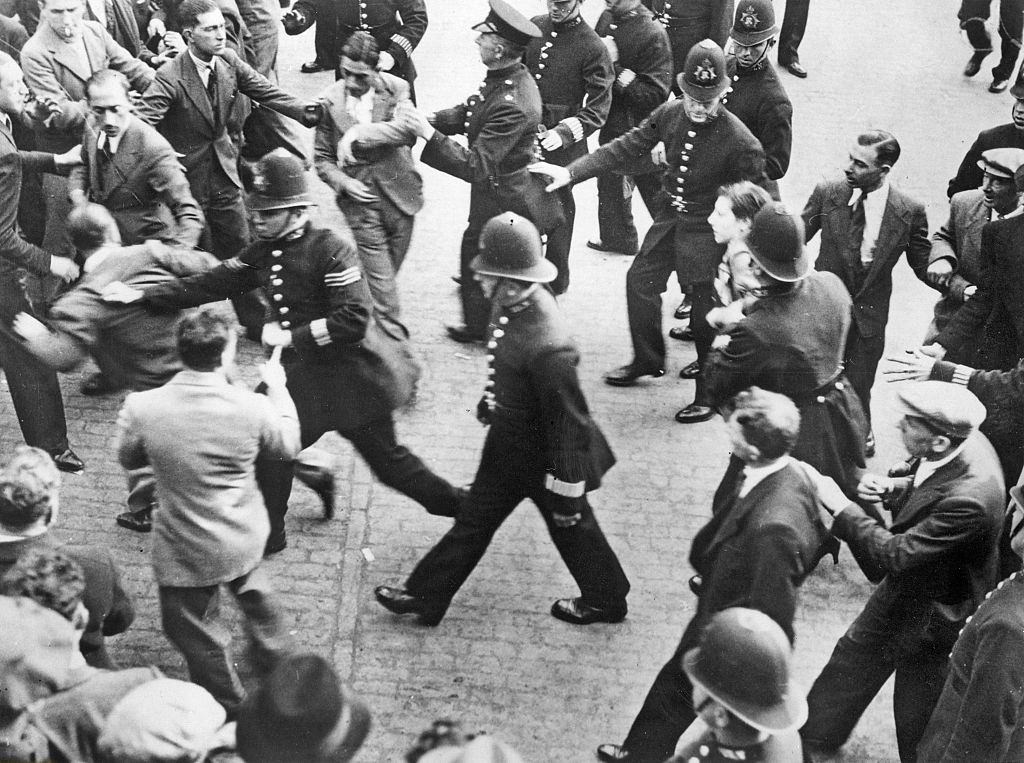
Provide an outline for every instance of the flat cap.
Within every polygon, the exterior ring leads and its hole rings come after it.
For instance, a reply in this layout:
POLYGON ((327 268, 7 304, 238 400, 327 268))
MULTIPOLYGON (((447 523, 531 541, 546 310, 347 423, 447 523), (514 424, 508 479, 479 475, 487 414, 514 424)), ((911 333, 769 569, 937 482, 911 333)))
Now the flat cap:
POLYGON ((940 431, 950 436, 963 438, 969 436, 984 421, 987 413, 985 407, 977 397, 964 386, 941 381, 930 380, 904 386, 898 393, 897 399, 903 415, 924 420, 940 431))
POLYGON ((1004 147, 989 149, 983 152, 982 157, 977 164, 985 173, 1000 178, 1013 179, 1017 170, 1024 164, 1024 149, 1004 147))
POLYGON ((471 27, 475 31, 495 34, 513 43, 523 46, 527 45, 531 39, 542 37, 540 29, 529 19, 504 0, 489 0, 490 10, 485 20, 471 27))

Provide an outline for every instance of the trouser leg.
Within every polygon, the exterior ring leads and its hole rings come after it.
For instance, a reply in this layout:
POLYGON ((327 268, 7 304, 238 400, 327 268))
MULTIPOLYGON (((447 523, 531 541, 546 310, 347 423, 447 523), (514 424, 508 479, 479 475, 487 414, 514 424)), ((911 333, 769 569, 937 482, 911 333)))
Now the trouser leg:
POLYGON ((159 596, 163 628, 167 637, 185 658, 191 681, 206 689, 230 714, 234 713, 245 697, 244 689, 237 674, 229 649, 231 637, 220 618, 220 594, 218 586, 197 587, 173 587, 159 586, 159 596))
POLYGON ((464 323, 469 332, 482 337, 486 329, 490 313, 490 304, 479 285, 474 278, 474 272, 470 267, 470 262, 479 254, 478 245, 481 227, 472 221, 463 234, 460 252, 460 275, 461 279, 460 292, 464 323))
POLYGON ((810 0, 787 0, 779 40, 778 61, 783 65, 799 61, 798 49, 806 30, 810 0))
POLYGON ((459 511, 459 496, 455 487, 432 471, 410 450, 397 442, 393 419, 389 415, 366 423, 355 430, 339 430, 339 434, 349 440, 377 478, 383 483, 424 506, 431 515, 454 517, 459 511))
POLYGON ((571 188, 563 188, 556 191, 562 204, 565 217, 564 223, 548 233, 545 251, 545 257, 557 267, 558 273, 555 279, 549 285, 556 296, 562 294, 567 290, 570 278, 569 269, 569 257, 571 248, 576 208, 573 194, 571 188))
POLYGON ((605 246, 628 255, 635 254, 638 246, 638 237, 632 213, 632 181, 629 177, 610 172, 597 176, 599 239, 605 246))
POLYGON ((662 763, 673 755, 676 743, 683 732, 696 718, 692 703, 693 686, 681 666, 682 643, 673 656, 665 663, 655 679, 622 745, 629 753, 630 763, 662 763))
POLYGON ((990 15, 991 0, 962 0, 958 15, 960 26, 965 32, 972 47, 978 52, 991 52, 993 43, 986 27, 986 22, 990 15))
POLYGON ((1024 0, 1000 0, 999 31, 1001 54, 1000 61, 993 70, 993 79, 1009 79, 1013 77, 1015 66, 1022 46, 1022 31, 1024 31, 1024 0))
POLYGON ((340 46, 337 11, 333 0, 325 0, 317 3, 317 17, 314 36, 315 58, 323 65, 333 69, 337 67, 340 46))
POLYGON ((668 198, 663 189, 660 173, 653 172, 639 175, 631 176, 632 181, 639 192, 651 217, 655 219, 668 202, 668 198))
POLYGON ((651 249, 640 253, 634 260, 627 273, 626 284, 628 318, 634 353, 634 364, 646 369, 663 369, 666 354, 664 336, 662 332, 662 295, 666 288, 668 278, 675 267, 675 258, 673 250, 673 237, 669 234, 651 249))
POLYGON ((285 539, 285 517, 295 472, 295 461, 275 459, 260 455, 255 462, 255 476, 267 510, 270 523, 270 532, 267 543, 269 547, 277 545, 285 539))
POLYGON ((258 567, 252 571, 227 584, 245 618, 251 642, 254 666, 259 674, 265 675, 271 672, 281 659, 294 650, 294 642, 281 615, 281 608, 277 605, 267 575, 258 567))
MULTIPOLYGON (((690 292, 691 304, 690 327, 693 334, 698 363, 703 368, 709 355, 715 332, 707 320, 707 314, 714 305, 713 281, 693 283, 690 292)), ((695 403, 702 405, 708 405, 703 372, 696 378, 695 403)))
POLYGON ((916 751, 943 689, 947 673, 947 660, 940 655, 919 659, 902 655, 895 673, 894 700, 894 716, 900 760, 904 763, 913 763, 917 760, 916 751))
POLYGON ((844 359, 846 375, 861 401, 863 410, 869 424, 871 423, 871 390, 874 383, 878 364, 884 351, 884 333, 873 337, 865 337, 859 331, 856 323, 852 323, 847 339, 844 359))
POLYGON ((128 509, 133 512, 151 511, 157 503, 154 472, 151 466, 147 465, 142 468, 127 470, 128 495, 127 500, 128 509))

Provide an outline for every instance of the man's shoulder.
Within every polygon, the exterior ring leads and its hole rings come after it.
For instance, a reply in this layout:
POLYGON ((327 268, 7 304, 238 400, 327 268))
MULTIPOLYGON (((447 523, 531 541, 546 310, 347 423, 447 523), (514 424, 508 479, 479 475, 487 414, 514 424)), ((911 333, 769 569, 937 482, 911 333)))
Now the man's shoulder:
POLYGON ((982 149, 1002 147, 1009 145, 1013 145, 1020 142, 1024 142, 1024 132, 1012 122, 995 126, 981 131, 978 135, 976 141, 977 145, 982 149))
POLYGON ((968 189, 954 194, 950 199, 950 204, 951 210, 955 213, 963 213, 973 211, 984 205, 984 193, 979 189, 968 189))
POLYGON ((915 214, 925 214, 925 206, 921 201, 896 185, 890 184, 889 188, 888 203, 891 205, 901 206, 915 214))
POLYGON ((173 153, 173 149, 165 137, 154 127, 134 115, 129 121, 122 138, 119 148, 124 145, 125 141, 131 143, 136 142, 148 152, 173 153))

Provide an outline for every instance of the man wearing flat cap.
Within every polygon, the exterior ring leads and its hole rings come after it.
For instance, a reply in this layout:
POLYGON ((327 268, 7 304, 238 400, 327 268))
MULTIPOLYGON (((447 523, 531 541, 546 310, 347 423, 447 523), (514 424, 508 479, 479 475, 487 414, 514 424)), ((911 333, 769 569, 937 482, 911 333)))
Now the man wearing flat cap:
POLYGON ((523 215, 544 232, 551 226, 545 222, 553 206, 550 198, 534 183, 526 169, 537 151, 537 129, 541 122, 542 104, 538 88, 522 60, 528 43, 542 34, 536 25, 503 0, 490 0, 490 11, 484 21, 473 26, 481 60, 488 72, 479 90, 461 104, 428 116, 408 106, 401 110, 427 142, 421 156, 422 163, 471 183, 469 218, 460 250, 460 292, 464 325, 447 327, 448 336, 458 342, 483 342, 490 306, 474 276, 469 264, 477 254, 480 234, 485 223, 500 212, 511 211, 523 215), (449 135, 466 134, 468 148, 450 139, 449 135))
POLYGON ((879 585, 839 643, 808 694, 809 719, 801 731, 806 748, 834 753, 846 742, 859 718, 889 677, 895 673, 894 712, 900 760, 915 761, 915 750, 942 689, 950 651, 963 624, 998 581, 998 542, 1005 503, 1004 483, 996 454, 986 438, 977 431, 987 412, 976 396, 961 386, 934 380, 901 388, 898 397, 901 436, 911 459, 910 473, 901 479, 864 474, 857 491, 862 500, 878 500, 894 515, 890 528, 882 527, 842 494, 831 480, 809 472, 818 489, 824 521, 832 523, 832 534, 847 543, 867 579, 879 585))
MULTIPOLYGON (((977 290, 985 256, 981 245, 983 228, 989 222, 1022 214, 1013 175, 1024 163, 1024 148, 994 148, 985 151, 977 164, 984 174, 981 187, 954 194, 950 200, 949 220, 932 237, 932 249, 927 274, 928 281, 942 289, 942 296, 935 305, 933 319, 926 333, 925 344, 933 342, 946 326, 977 290)), ((957 360, 972 366, 976 358, 977 342, 965 344, 957 360)))

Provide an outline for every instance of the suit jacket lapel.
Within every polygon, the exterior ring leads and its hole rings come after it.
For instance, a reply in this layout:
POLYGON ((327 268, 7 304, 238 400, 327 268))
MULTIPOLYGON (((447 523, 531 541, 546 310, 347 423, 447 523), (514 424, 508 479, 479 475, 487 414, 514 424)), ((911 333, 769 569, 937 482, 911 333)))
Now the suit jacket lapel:
POLYGON ((851 223, 851 210, 849 202, 852 197, 852 190, 847 183, 842 181, 835 184, 833 191, 833 200, 835 207, 830 214, 829 223, 834 233, 836 242, 840 242, 842 247, 841 256, 846 274, 846 283, 855 285, 859 280, 860 262, 850 250, 849 241, 849 231, 851 223))
MULTIPOLYGON (((185 86, 185 92, 198 110, 213 128, 215 124, 215 118, 206 89, 191 56, 187 51, 178 56, 182 59, 181 71, 185 86)), ((216 67, 220 69, 220 63, 216 67)))
POLYGON ((902 196, 896 189, 890 186, 887 199, 874 248, 874 257, 865 278, 861 291, 866 291, 880 273, 891 271, 890 260, 901 253, 896 249, 896 242, 900 235, 905 224, 905 217, 907 209, 902 196))
POLYGON ((215 73, 217 77, 217 105, 220 124, 224 124, 227 118, 231 105, 235 79, 230 65, 223 57, 217 57, 217 62, 215 66, 215 73))
POLYGON ((120 140, 117 151, 113 158, 110 169, 109 183, 105 190, 107 196, 124 183, 133 172, 141 158, 140 154, 139 135, 133 124, 129 123, 120 140))
POLYGON ((724 508, 722 519, 705 551, 705 555, 709 557, 715 554, 720 547, 740 532, 746 518, 758 504, 760 500, 760 494, 766 490, 769 484, 788 468, 787 467, 767 476, 751 489, 745 496, 736 498, 732 506, 724 508))
POLYGON ((13 134, 10 128, 5 125, 0 125, 0 141, 4 144, 2 149, 0 149, 0 155, 4 155, 18 150, 14 141, 13 134))
POLYGON ((81 39, 82 45, 63 43, 47 24, 45 28, 48 46, 54 61, 84 82, 90 77, 93 70, 91 64, 89 53, 91 35, 88 27, 82 30, 81 39))

